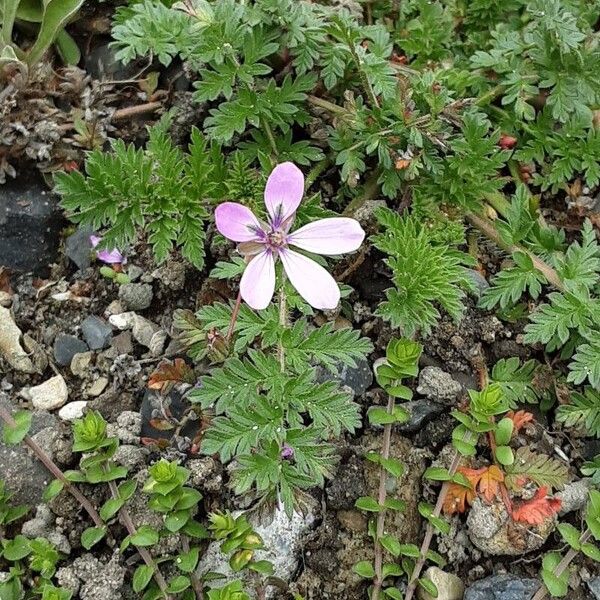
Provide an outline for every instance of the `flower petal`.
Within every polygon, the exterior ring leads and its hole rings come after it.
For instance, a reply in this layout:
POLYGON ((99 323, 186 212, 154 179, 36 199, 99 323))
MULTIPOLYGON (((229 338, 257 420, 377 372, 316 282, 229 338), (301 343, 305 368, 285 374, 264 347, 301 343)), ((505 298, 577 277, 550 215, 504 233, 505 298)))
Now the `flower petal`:
POLYGON ((244 242, 258 240, 262 239, 261 235, 262 231, 258 220, 249 208, 237 203, 231 202, 225 202, 216 207, 215 214, 216 227, 222 235, 231 240, 237 242, 244 242))
POLYGON ((322 219, 308 224, 295 231, 287 237, 288 243, 307 251, 325 255, 335 255, 358 250, 364 239, 365 233, 359 223, 354 219, 342 217, 336 217, 322 219))
POLYGON ((241 296, 250 307, 256 310, 260 310, 266 308, 269 304, 273 296, 275 287, 275 269, 272 251, 267 249, 253 258, 247 266, 241 278, 240 287, 241 296))
POLYGON ((266 184, 264 195, 265 204, 271 217, 272 223, 275 228, 280 227, 283 222, 294 214, 304 194, 304 176, 301 170, 291 162, 286 162, 276 166, 271 173, 266 184))
POLYGON ((116 248, 111 251, 103 250, 96 253, 97 259, 107 264, 125 264, 126 260, 123 256, 116 248))
POLYGON ((340 299, 340 290, 332 276, 322 267, 312 260, 300 254, 289 249, 280 249, 279 254, 289 280, 306 302, 318 309, 335 309, 340 299))

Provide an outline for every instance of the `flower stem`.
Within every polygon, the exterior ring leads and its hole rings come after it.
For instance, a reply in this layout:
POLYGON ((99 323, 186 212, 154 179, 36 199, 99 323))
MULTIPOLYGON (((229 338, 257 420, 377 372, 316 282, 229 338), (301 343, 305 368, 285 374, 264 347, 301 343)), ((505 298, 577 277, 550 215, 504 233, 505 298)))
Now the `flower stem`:
MULTIPOLYGON (((62 482, 66 490, 75 498, 88 514, 96 527, 103 527, 104 524, 97 511, 88 499, 67 479, 62 471, 45 451, 27 434, 23 439, 23 443, 27 445, 33 452, 38 459, 54 477, 62 482)), ((0 405, 0 418, 10 427, 15 427, 16 423, 9 411, 0 405)))
POLYGON ((263 129, 268 139, 275 157, 279 157, 279 153, 274 135, 270 125, 266 119, 262 118, 260 121, 263 129))
MULTIPOLYGON (((173 598, 167 592, 167 584, 158 566, 147 549, 141 546, 135 548, 146 565, 152 569, 154 578, 161 591, 167 599, 173 598)), ((119 511, 119 516, 121 521, 131 536, 136 534, 137 530, 126 507, 124 505, 119 511)), ((112 481, 107 482, 113 499, 118 500, 120 496, 116 483, 112 481)))
POLYGON ((241 295, 241 291, 238 293, 230 321, 229 328, 226 337, 226 341, 228 345, 230 343, 235 329, 235 325, 239 314, 242 299, 241 295))
MULTIPOLYGON (((371 600, 379 600, 383 581, 382 571, 383 561, 383 548, 380 540, 384 533, 386 510, 383 508, 386 500, 387 490, 386 486, 387 480, 387 471, 381 464, 380 469, 379 480, 378 503, 380 507, 377 519, 376 530, 374 568, 375 572, 374 585, 371 600)), ((384 426, 382 449, 381 455, 384 460, 389 459, 391 440, 392 424, 387 422, 384 426)), ((392 396, 388 396, 387 413, 391 415, 395 405, 394 400, 392 396)))
POLYGON ((362 82, 369 100, 373 107, 379 109, 380 105, 378 100, 375 94, 372 86, 362 66, 362 62, 358 54, 354 43, 349 43, 348 46, 350 52, 356 64, 358 70, 359 76, 362 82))
POLYGON ((560 291, 564 292, 565 288, 564 284, 555 269, 542 260, 523 246, 516 244, 509 244, 504 241, 491 221, 480 215, 468 211, 465 216, 468 221, 501 248, 509 253, 520 252, 528 255, 531 259, 535 268, 543 274, 548 282, 550 284, 560 291))
MULTIPOLYGON (((430 545, 433 538, 434 528, 430 521, 428 523, 425 534, 417 561, 411 575, 405 597, 405 600, 412 600, 416 590, 418 580, 426 560, 430 545)), ((442 487, 432 514, 432 516, 438 518, 441 514, 444 502, 446 498, 450 485, 451 481, 445 481, 442 487)), ((450 478, 454 476, 461 462, 461 454, 456 450, 449 471, 450 478)))
MULTIPOLYGON (((556 577, 560 577, 562 574, 569 566, 578 553, 574 548, 570 548, 569 550, 558 564, 553 571, 553 573, 556 577)), ((547 595, 548 590, 544 584, 537 591, 531 600, 543 600, 547 595)), ((579 539, 579 543, 582 544, 586 543, 592 535, 590 530, 588 527, 582 534, 579 539)))
MULTIPOLYGON (((279 325, 283 328, 287 328, 287 316, 286 297, 283 284, 279 292, 279 325)), ((277 354, 280 365, 280 369, 282 373, 285 371, 285 351, 281 337, 280 338, 278 343, 277 354)))

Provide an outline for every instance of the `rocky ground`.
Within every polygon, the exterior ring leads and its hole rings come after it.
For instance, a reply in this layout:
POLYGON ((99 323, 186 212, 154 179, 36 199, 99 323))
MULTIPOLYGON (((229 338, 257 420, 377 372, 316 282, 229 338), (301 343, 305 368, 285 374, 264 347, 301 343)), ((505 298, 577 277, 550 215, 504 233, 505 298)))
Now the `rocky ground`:
MULTIPOLYGON (((147 387, 148 377, 163 357, 184 357, 171 325, 175 308, 192 308, 234 292, 196 272, 176 257, 157 269, 144 243, 128 250, 126 270, 132 282, 120 285, 99 275, 99 264, 93 260, 88 231, 66 230, 52 196, 38 183, 19 183, 0 189, 0 203, 27 208, 33 203, 40 214, 12 216, 10 232, 32 242, 12 260, 13 274, 4 269, 0 282, 0 402, 12 410, 22 406, 34 410, 33 437, 64 469, 75 467, 69 423, 89 407, 100 411, 111 424, 111 434, 118 436, 122 444, 115 458, 142 482, 149 466, 160 455, 181 460, 191 470, 193 483, 204 494, 204 510, 247 508, 227 491, 228 471, 213 458, 195 454, 191 442, 199 424, 194 424, 160 451, 157 439, 165 436, 149 423, 160 400, 147 387), (58 226, 46 229, 56 218, 58 226)), ((393 434, 392 456, 407 464, 406 474, 389 493, 406 501, 408 510, 389 521, 389 531, 405 542, 419 543, 423 526, 416 506, 421 497, 434 502, 438 490, 420 479, 426 466, 449 464, 450 436, 454 423, 448 411, 464 401, 467 388, 477 387, 478 365, 510 356, 530 357, 531 349, 520 343, 520 332, 477 308, 473 297, 460 324, 444 318, 426 343, 415 398, 408 405, 412 419, 393 434)), ((276 564, 276 575, 290 585, 290 590, 308 599, 364 599, 366 586, 351 570, 358 557, 368 559, 373 552, 364 514, 353 508, 357 497, 375 493, 378 483, 376 468, 362 458, 365 452, 380 447, 381 432, 368 428, 339 443, 340 469, 324 490, 315 491, 306 513, 289 522, 283 513, 257 527, 266 542, 265 556, 276 564)), ((554 518, 538 527, 516 531, 501 505, 476 501, 468 516, 453 516, 451 535, 436 539, 437 549, 449 560, 446 572, 432 566, 427 573, 440 590, 439 600, 527 600, 535 588, 540 554, 557 543, 554 518)), ((47 507, 40 498, 50 476, 25 448, 0 445, 0 472, 18 501, 33 507, 21 530, 26 537, 47 536, 67 557, 58 573, 59 582, 77 591, 81 600, 116 600, 133 596, 124 580, 126 570, 121 556, 108 546, 91 554, 82 549, 78 538, 86 525, 70 497, 62 494, 47 507)), ((351 301, 353 323, 374 341, 378 357, 393 333, 372 312, 385 286, 385 273, 378 273, 377 258, 371 254, 349 282, 358 289, 351 301), (363 269, 375 273, 365 285, 363 269)), ((523 433, 530 447, 575 463, 598 453, 598 442, 579 439, 556 429, 539 413, 539 424, 523 433)), ((342 369, 339 384, 351 387, 357 401, 365 406, 381 400, 382 392, 373 382, 371 363, 363 363, 357 369, 342 369)), ((574 575, 572 600, 600 597, 600 580, 586 561, 580 561, 574 575)), ((578 511, 586 501, 587 482, 574 480, 562 493, 564 518, 578 524, 578 511)), ((157 518, 135 499, 131 511, 137 525, 157 518)), ((208 547, 202 565, 208 568, 225 569, 218 551, 208 547)), ((165 539, 158 552, 167 552, 175 540, 165 539)), ((176 411, 180 395, 174 390, 169 400, 176 411)), ((481 290, 488 283, 474 271, 473 276, 481 290)), ((97 490, 86 490, 100 504, 97 490)))

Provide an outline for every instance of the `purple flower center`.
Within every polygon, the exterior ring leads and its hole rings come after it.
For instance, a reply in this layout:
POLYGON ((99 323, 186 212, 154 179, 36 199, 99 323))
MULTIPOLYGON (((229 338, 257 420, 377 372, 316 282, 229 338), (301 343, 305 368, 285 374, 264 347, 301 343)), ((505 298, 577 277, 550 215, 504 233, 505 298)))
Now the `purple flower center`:
POLYGON ((278 229, 272 229, 267 235, 268 244, 272 249, 276 249, 281 247, 285 245, 287 240, 286 239, 286 234, 282 230, 278 229))

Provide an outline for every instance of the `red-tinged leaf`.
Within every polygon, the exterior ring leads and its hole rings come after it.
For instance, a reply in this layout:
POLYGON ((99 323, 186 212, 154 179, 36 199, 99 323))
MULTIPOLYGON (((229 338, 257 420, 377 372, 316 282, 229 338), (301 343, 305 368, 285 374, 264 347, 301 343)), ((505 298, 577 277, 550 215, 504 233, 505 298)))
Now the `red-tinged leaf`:
POLYGON ((483 496, 488 503, 491 503, 498 494, 499 488, 499 484, 504 481, 504 474, 496 465, 492 465, 486 469, 479 479, 478 490, 483 496))
POLYGON ((149 437, 141 437, 140 442, 145 446, 154 449, 160 450, 164 450, 170 446, 169 440, 162 438, 156 439, 149 437))
POLYGON ((471 505, 476 496, 475 489, 481 476, 485 472, 485 468, 475 470, 467 467, 459 467, 457 471, 465 476, 471 484, 471 488, 459 484, 454 482, 450 483, 443 505, 443 512, 448 515, 465 512, 467 507, 471 505))
POLYGON ((175 428, 175 425, 167 420, 166 419, 154 418, 149 421, 150 425, 155 429, 161 431, 169 431, 175 428))
POLYGON ((544 486, 539 488, 534 497, 530 500, 522 504, 512 511, 513 521, 527 523, 533 525, 539 525, 543 523, 545 519, 554 515, 560 510, 561 504, 561 500, 558 498, 547 497, 548 488, 544 486))
POLYGON ((534 416, 533 414, 523 410, 518 410, 517 412, 509 411, 506 415, 506 417, 512 420, 514 425, 513 432, 516 433, 526 424, 534 421, 534 416))
POLYGON ((175 383, 188 383, 193 384, 196 378, 193 370, 182 358, 177 358, 172 362, 164 360, 150 376, 148 383, 148 388, 162 391, 168 386, 172 387, 175 383))

